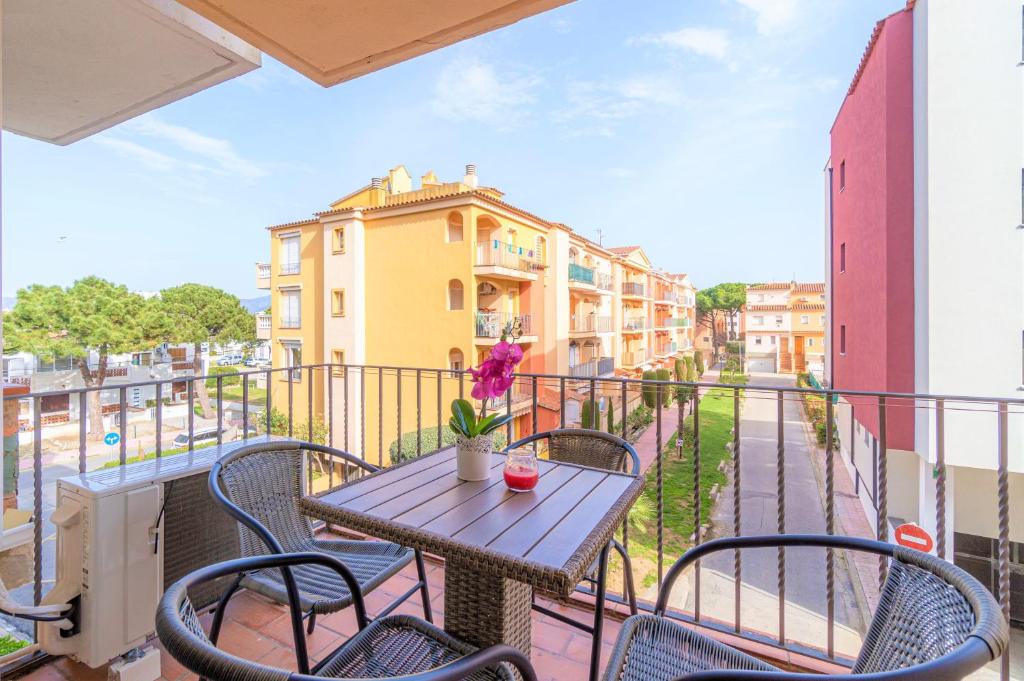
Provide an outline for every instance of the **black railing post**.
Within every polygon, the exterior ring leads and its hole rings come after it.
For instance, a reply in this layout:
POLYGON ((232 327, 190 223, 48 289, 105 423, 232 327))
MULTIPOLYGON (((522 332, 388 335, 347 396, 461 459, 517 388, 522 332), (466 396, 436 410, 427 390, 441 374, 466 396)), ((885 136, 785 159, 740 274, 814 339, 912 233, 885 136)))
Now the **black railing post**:
MULTIPOLYGON (((879 438, 878 451, 878 469, 877 474, 878 484, 876 501, 878 506, 877 519, 877 536, 880 541, 888 541, 887 464, 887 417, 886 396, 878 396, 879 438)), ((887 562, 885 557, 879 557, 879 577, 880 587, 884 583, 887 572, 887 562)))
POLYGON ((307 441, 314 442, 314 389, 315 367, 309 366, 307 376, 308 380, 307 391, 307 441))
MULTIPOLYGON (((84 391, 79 393, 79 472, 82 473, 86 472, 87 466, 87 392, 84 391)), ((157 412, 158 420, 157 432, 159 433, 159 411, 157 412)))
MULTIPOLYGON (((39 605, 42 597, 42 539, 43 522, 42 449, 41 397, 34 397, 32 402, 33 408, 33 516, 35 520, 33 524, 34 563, 33 570, 33 601, 35 605, 39 605)), ((36 640, 38 640, 38 622, 36 628, 36 640)), ((102 394, 97 391, 97 395, 102 394)))
POLYGON ((127 457, 127 427, 126 387, 123 386, 119 388, 119 401, 118 406, 119 410, 118 414, 119 420, 119 461, 120 465, 125 465, 127 457))
MULTIPOLYGON (((785 518, 785 445, 784 422, 784 391, 777 391, 777 449, 776 472, 777 498, 777 528, 780 535, 785 534, 786 523, 785 518)), ((785 621, 786 585, 786 563, 785 548, 780 546, 777 550, 778 588, 778 617, 779 631, 778 640, 780 645, 785 645, 785 621)))
MULTIPOLYGON (((825 423, 826 435, 825 439, 826 489, 826 531, 828 535, 835 535, 834 454, 834 411, 831 391, 825 393, 826 402, 825 407, 825 423)), ((834 552, 832 548, 826 548, 827 642, 827 654, 830 658, 834 657, 835 593, 834 564, 834 552)))
POLYGON ((945 455, 944 420, 944 400, 940 399, 936 401, 936 515, 937 553, 940 558, 946 559, 946 478, 945 455))
POLYGON ((249 422, 249 385, 248 374, 242 374, 242 432, 242 439, 247 440, 249 436, 248 426, 249 422))
MULTIPOLYGON (((664 547, 664 512, 663 467, 662 436, 662 393, 658 388, 655 392, 656 404, 656 457, 657 497, 657 517, 658 521, 657 534, 657 584, 660 590, 663 579, 664 547)), ((695 521, 699 527, 699 516, 695 521)))
POLYGON ((272 372, 269 368, 266 372, 266 393, 265 416, 265 422, 266 432, 268 435, 272 434, 272 372))
MULTIPOLYGON (((1001 401, 998 404, 998 452, 997 475, 998 533, 998 600, 1003 616, 1008 623, 1010 620, 1010 560, 1009 553, 1010 545, 1009 536, 1010 502, 1008 472, 1008 403, 1001 401)), ((1010 681, 1010 646, 1007 646, 1002 655, 1000 669, 1001 681, 1010 681)))
MULTIPOLYGON (((733 502, 734 528, 734 536, 738 537, 742 535, 741 512, 741 471, 740 414, 740 391, 736 387, 733 391, 733 434, 734 484, 733 502)), ((740 549, 735 549, 734 554, 734 629, 737 634, 741 631, 742 566, 740 549)))
POLYGON ((223 375, 218 374, 216 380, 217 414, 216 418, 217 422, 217 443, 222 445, 223 439, 222 435, 223 427, 223 375))
POLYGON ((422 375, 421 370, 417 368, 415 373, 416 381, 416 453, 418 457, 422 454, 422 375))
MULTIPOLYGON (((693 404, 691 412, 693 417, 693 475, 694 497, 694 545, 700 545, 702 537, 701 529, 702 503, 700 488, 701 482, 700 404, 699 386, 693 393, 693 404)), ((694 565, 694 612, 695 620, 699 622, 701 618, 701 561, 697 560, 694 565)))

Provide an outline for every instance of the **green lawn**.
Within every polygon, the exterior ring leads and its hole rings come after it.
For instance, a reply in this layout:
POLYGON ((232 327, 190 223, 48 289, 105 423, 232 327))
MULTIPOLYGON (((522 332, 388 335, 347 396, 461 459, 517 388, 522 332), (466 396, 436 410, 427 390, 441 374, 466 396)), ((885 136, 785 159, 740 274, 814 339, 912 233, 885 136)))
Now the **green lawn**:
MULTIPOLYGON (((267 389, 255 388, 255 381, 250 381, 248 393, 248 400, 251 405, 261 406, 265 405, 267 389)), ((225 400, 240 401, 243 399, 243 390, 241 385, 223 386, 223 396, 225 400)), ((216 393, 210 395, 215 400, 216 393)))
MULTIPOLYGON (((126 459, 126 464, 136 463, 143 461, 155 459, 156 455, 155 451, 141 456, 137 455, 126 459)), ((188 447, 175 448, 163 450, 160 456, 167 457, 181 454, 189 452, 188 447)), ((193 451, 217 445, 216 439, 211 441, 203 443, 198 443, 194 445, 193 451)), ((121 465, 117 459, 104 464, 99 468, 104 469, 117 467, 121 465)))
POLYGON ((0 638, 0 656, 6 655, 14 652, 29 645, 29 642, 7 635, 2 635, 0 638))
MULTIPOLYGON (((692 545, 691 536, 694 531, 694 494, 693 417, 689 414, 684 421, 683 458, 679 458, 676 446, 676 434, 671 435, 665 448, 662 469, 663 479, 664 554, 667 565, 692 545)), ((710 490, 716 483, 721 487, 727 483, 727 474, 718 470, 719 463, 732 457, 725 445, 732 440, 731 431, 733 424, 733 391, 722 389, 712 389, 700 401, 701 474, 700 484, 701 506, 701 524, 708 523, 712 508, 710 490)), ((657 465, 652 465, 646 474, 647 483, 641 500, 644 506, 652 510, 650 522, 641 524, 633 523, 630 532, 630 554, 645 557, 644 564, 657 564, 657 465)), ((746 383, 746 375, 728 375, 722 377, 722 383, 746 383)), ((654 572, 649 570, 641 579, 647 587, 657 579, 654 572)))

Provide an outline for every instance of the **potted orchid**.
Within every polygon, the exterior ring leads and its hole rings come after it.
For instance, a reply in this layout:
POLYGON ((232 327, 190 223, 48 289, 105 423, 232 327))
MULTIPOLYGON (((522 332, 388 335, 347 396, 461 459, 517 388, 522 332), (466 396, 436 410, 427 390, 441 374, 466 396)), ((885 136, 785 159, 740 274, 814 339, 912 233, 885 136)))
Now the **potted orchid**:
POLYGON ((456 437, 456 452, 457 474, 460 479, 470 481, 487 479, 490 474, 491 463, 489 455, 493 450, 493 433, 512 419, 512 415, 495 413, 487 414, 487 401, 505 394, 513 386, 515 369, 523 357, 522 349, 514 342, 519 336, 515 324, 509 324, 504 329, 500 340, 492 349, 488 358, 475 369, 470 369, 473 385, 471 396, 481 401, 481 412, 477 415, 471 403, 463 398, 452 401, 452 416, 449 424, 456 437))

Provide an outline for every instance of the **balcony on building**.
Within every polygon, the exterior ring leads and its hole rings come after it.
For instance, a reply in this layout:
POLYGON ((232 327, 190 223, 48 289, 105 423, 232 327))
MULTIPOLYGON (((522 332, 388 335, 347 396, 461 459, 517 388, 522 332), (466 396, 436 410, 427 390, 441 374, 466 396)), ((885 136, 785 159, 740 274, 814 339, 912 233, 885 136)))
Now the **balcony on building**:
POLYGON ((628 369, 638 368, 653 359, 653 351, 644 348, 636 350, 627 350, 623 352, 622 359, 622 367, 628 369))
POLYGON ((589 359, 580 361, 574 364, 570 363, 568 367, 568 375, 575 378, 588 378, 609 376, 614 373, 614 357, 594 357, 589 359))
POLYGON ((529 257, 526 252, 520 253, 521 248, 497 242, 477 243, 475 266, 475 274, 478 276, 513 281, 535 281, 539 278, 537 273, 543 269, 543 265, 533 257, 529 257))
POLYGON ((301 265, 299 261, 292 261, 290 262, 283 262, 280 264, 279 271, 280 275, 296 275, 301 273, 301 265))
POLYGON ((271 336, 272 319, 270 313, 256 313, 256 334, 258 340, 269 340, 271 336))
POLYGON ((570 289, 578 290, 588 292, 596 291, 596 273, 594 269, 575 263, 569 263, 568 268, 568 284, 570 289))
POLYGON ((648 327, 648 320, 644 317, 625 317, 623 320, 623 333, 632 334, 636 334, 644 332, 648 327))
POLYGON ((624 282, 622 285, 622 297, 626 299, 644 300, 646 296, 645 293, 646 289, 645 285, 641 283, 631 282, 624 282))
POLYGON ((521 334, 519 338, 519 343, 530 343, 537 342, 538 338, 533 328, 532 314, 512 314, 494 311, 477 311, 475 325, 476 344, 481 345, 492 345, 496 344, 509 324, 513 324, 513 330, 521 334))
POLYGON ((256 289, 266 290, 270 288, 271 268, 270 263, 256 263, 256 289))
POLYGON ((614 291, 614 283, 612 275, 608 273, 597 271, 595 271, 595 285, 598 290, 604 294, 609 295, 614 291))
POLYGON ((285 316, 280 319, 279 328, 282 329, 301 329, 301 319, 297 316, 285 316))

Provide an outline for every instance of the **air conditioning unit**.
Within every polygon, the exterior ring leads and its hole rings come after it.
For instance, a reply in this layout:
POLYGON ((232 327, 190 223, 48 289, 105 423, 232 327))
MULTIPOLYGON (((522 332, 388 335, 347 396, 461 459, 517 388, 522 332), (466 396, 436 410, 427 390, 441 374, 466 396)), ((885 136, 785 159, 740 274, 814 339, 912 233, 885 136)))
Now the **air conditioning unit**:
MULTIPOLYGON (((78 619, 75 627, 62 629, 53 624, 39 624, 40 648, 51 654, 71 656, 90 667, 97 668, 139 646, 155 634, 155 609, 165 589, 179 578, 200 567, 239 556, 237 523, 212 502, 207 490, 208 472, 217 459, 244 443, 236 442, 179 455, 58 479, 56 508, 51 518, 56 530, 56 585, 41 599, 44 604, 73 602, 77 597, 78 619)), ((191 595, 199 608, 214 603, 224 587, 225 579, 191 595)), ((249 439, 248 443, 267 441, 264 437, 249 439)))

